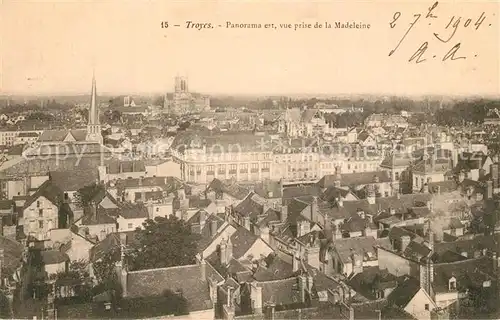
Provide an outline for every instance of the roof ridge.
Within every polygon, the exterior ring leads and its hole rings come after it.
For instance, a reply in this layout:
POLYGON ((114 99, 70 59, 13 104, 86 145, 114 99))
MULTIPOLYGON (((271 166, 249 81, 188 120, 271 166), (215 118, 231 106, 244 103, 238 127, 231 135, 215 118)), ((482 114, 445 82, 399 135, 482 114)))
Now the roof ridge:
POLYGON ((173 266, 169 267, 155 268, 139 270, 131 271, 127 272, 130 274, 137 274, 145 272, 159 271, 172 270, 184 268, 192 268, 194 267, 199 268, 199 265, 197 264, 193 264, 189 265, 173 266))

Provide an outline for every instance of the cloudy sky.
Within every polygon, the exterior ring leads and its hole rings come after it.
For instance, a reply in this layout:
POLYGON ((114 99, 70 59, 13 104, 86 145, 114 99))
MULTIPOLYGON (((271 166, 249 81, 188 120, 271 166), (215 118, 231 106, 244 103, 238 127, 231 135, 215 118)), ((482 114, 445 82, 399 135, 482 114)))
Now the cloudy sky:
POLYGON ((318 2, 292 1, 182 1, 171 3, 164 1, 41 1, 2 0, 0 25, 1 91, 5 93, 79 93, 89 91, 93 68, 95 70, 99 91, 113 93, 159 92, 172 91, 175 74, 188 75, 190 90, 208 93, 251 94, 309 93, 318 94, 361 93, 408 94, 500 94, 499 41, 499 5, 494 1, 475 2, 441 1, 435 11, 436 19, 424 19, 432 1, 380 1, 360 2, 324 1, 318 2), (358 22, 372 25, 366 30, 325 28, 300 30, 276 29, 226 29, 227 21, 234 23, 311 23, 358 22), (447 43, 440 43, 432 33, 437 33, 445 40, 453 31, 444 29, 453 15, 462 17, 461 23, 452 39, 447 43), (208 30, 189 30, 184 27, 187 20, 210 23, 223 26, 208 30), (425 62, 419 64, 407 62, 425 40, 428 44, 425 62), (395 53, 387 56, 404 34, 417 13, 423 14, 395 53), (442 62, 442 58, 457 43, 462 44, 455 57, 466 56, 467 59, 442 62), (483 11, 485 18, 478 30, 472 28, 483 11), (393 29, 389 25, 396 11, 402 12, 393 29), (169 29, 161 29, 161 21, 169 21, 169 29), (464 25, 469 16, 471 21, 466 29, 464 25))

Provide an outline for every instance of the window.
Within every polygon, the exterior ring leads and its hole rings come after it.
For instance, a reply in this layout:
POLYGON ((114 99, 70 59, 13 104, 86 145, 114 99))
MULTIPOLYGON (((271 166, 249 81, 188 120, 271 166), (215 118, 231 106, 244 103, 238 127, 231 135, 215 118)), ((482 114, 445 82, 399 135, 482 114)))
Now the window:
POLYGON ((43 217, 43 209, 39 209, 39 217, 43 217))
POLYGON ((218 165, 218 174, 225 174, 226 172, 226 166, 224 165, 218 165))
POLYGON ((128 229, 129 229, 133 228, 133 224, 132 223, 128 223, 128 229))
POLYGON ((235 164, 231 164, 230 166, 229 173, 236 173, 237 169, 237 165, 235 164))
POLYGON ((42 229, 44 225, 44 222, 43 221, 39 221, 38 224, 40 229, 42 229))
POLYGON ((240 167, 240 173, 247 173, 248 171, 248 164, 244 163, 245 164, 241 164, 240 167))
POLYGON ((429 304, 425 304, 425 310, 427 310, 428 312, 429 308, 429 304))
POLYGON ((452 290, 456 290, 456 279, 453 277, 449 279, 449 288, 450 292, 452 290))
POLYGON ((263 163, 262 171, 265 172, 269 172, 270 168, 270 163, 263 163))
POLYGON ((156 212, 159 212, 159 209, 161 208, 157 207, 156 210, 156 212))
POLYGON ((40 207, 40 201, 37 201, 37 207, 40 207))
POLYGON ((251 172, 258 172, 259 164, 257 163, 252 163, 251 166, 251 172))
POLYGON ((399 181, 400 176, 399 178, 399 172, 396 172, 395 175, 395 180, 398 181, 399 181))
POLYGON ((215 166, 213 165, 208 165, 207 168, 207 174, 213 175, 215 170, 215 166))

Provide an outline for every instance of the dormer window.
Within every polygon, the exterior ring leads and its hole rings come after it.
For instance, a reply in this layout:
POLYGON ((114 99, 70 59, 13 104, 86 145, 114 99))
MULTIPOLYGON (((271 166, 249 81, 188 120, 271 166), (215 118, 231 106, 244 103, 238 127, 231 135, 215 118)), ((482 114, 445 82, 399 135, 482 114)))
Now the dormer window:
POLYGON ((449 279, 449 290, 451 291, 456 290, 456 279, 457 278, 453 277, 449 279))

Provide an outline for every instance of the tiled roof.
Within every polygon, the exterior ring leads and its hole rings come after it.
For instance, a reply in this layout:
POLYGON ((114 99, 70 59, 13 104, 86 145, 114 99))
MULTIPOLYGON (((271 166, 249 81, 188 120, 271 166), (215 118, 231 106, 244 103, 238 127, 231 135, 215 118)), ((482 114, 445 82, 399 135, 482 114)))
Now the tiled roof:
POLYGON ((98 181, 98 173, 96 169, 81 169, 75 168, 74 170, 68 171, 51 171, 49 174, 50 180, 63 191, 76 191, 83 187, 91 185, 98 181))
POLYGON ((388 297, 389 301, 393 303, 397 306, 404 309, 417 293, 420 289, 420 281, 412 277, 407 276, 403 276, 399 281, 398 286, 391 293, 388 297))
POLYGON ((254 188, 254 192, 264 199, 269 199, 280 198, 283 196, 282 191, 282 187, 280 182, 268 180, 256 185, 254 188))
POLYGON ((28 207, 38 199, 41 197, 44 197, 50 201, 54 205, 58 206, 60 202, 63 198, 63 193, 51 180, 47 180, 38 188, 36 192, 29 197, 24 204, 24 208, 28 207))
POLYGON ((3 167, 0 173, 0 177, 9 177, 30 176, 47 175, 51 171, 65 171, 74 170, 76 166, 79 169, 92 169, 102 164, 101 154, 84 154, 78 159, 78 163, 74 157, 64 157, 44 159, 36 158, 27 159, 22 157, 15 159, 15 163, 13 163, 7 167, 3 167))
POLYGON ((84 208, 84 214, 82 218, 82 226, 90 225, 111 224, 115 224, 116 220, 114 216, 118 212, 116 209, 112 209, 111 208, 112 212, 108 209, 101 207, 103 206, 98 206, 95 212, 92 211, 90 207, 84 208), (113 216, 109 215, 112 214, 113 216))
POLYGON ((275 254, 271 254, 263 260, 261 265, 258 266, 253 275, 253 278, 257 281, 266 281, 286 279, 292 277, 294 274, 293 270, 292 265, 286 262, 281 259, 275 254))
POLYGON ((258 199, 258 195, 251 193, 242 201, 235 207, 234 206, 234 211, 240 215, 243 216, 247 216, 251 217, 260 215, 264 213, 263 211, 264 207, 262 203, 261 202, 256 199, 258 199))
POLYGON ((200 265, 188 265, 166 268, 145 270, 137 271, 128 273, 127 284, 127 297, 140 297, 159 296, 166 290, 170 290, 174 292, 181 292, 182 296, 187 300, 189 312, 205 310, 212 308, 208 284, 206 279, 201 279, 201 270, 200 265))
MULTIPOLYGON (((233 226, 236 228, 236 232, 231 235, 230 239, 233 245, 233 257, 237 259, 242 258, 244 254, 248 251, 257 240, 259 240, 259 237, 244 228, 240 226, 233 226)), ((258 258, 257 256, 253 258, 258 258)))
POLYGON ((76 141, 84 141, 86 136, 86 129, 78 129, 76 130, 47 130, 43 131, 39 138, 40 143, 41 142, 60 142, 64 141, 64 140, 69 133, 74 137, 76 141))
POLYGON ((345 263, 351 261, 351 255, 353 252, 361 255, 364 259, 373 260, 377 259, 377 253, 376 246, 378 245, 376 239, 370 236, 370 237, 344 238, 335 240, 332 244, 339 256, 341 260, 345 263))
POLYGON ((232 197, 239 200, 243 200, 250 192, 249 190, 239 185, 233 180, 224 180, 224 181, 217 179, 213 179, 208 188, 209 190, 213 190, 220 193, 227 194, 232 197))
POLYGON ((320 196, 321 192, 321 188, 319 186, 315 185, 306 186, 304 185, 299 185, 301 186, 291 187, 287 187, 283 189, 283 196, 281 196, 285 199, 288 199, 295 198, 303 196, 320 196))
POLYGON ((15 202, 12 200, 0 200, 0 210, 10 210, 14 208, 15 202))
POLYGON ((276 305, 287 305, 301 303, 301 299, 299 290, 297 290, 298 284, 297 278, 290 278, 286 279, 264 282, 257 282, 257 286, 262 287, 262 302, 264 306, 267 303, 273 303, 276 305))
POLYGON ((8 276, 12 275, 17 268, 21 265, 21 259, 23 254, 24 248, 22 244, 14 240, 7 238, 3 236, 0 236, 0 249, 4 249, 4 258, 2 264, 2 273, 4 273, 8 276))
POLYGON ((320 198, 325 201, 332 202, 336 200, 338 198, 345 198, 350 192, 355 198, 356 196, 349 190, 351 189, 332 187, 328 187, 323 193, 320 198))
POLYGON ((459 291, 466 290, 471 286, 482 287, 484 281, 493 280, 493 264, 490 257, 485 256, 478 259, 471 259, 452 263, 438 264, 434 264, 434 278, 433 287, 436 292, 448 292, 449 280, 451 277, 455 277, 457 281, 456 285, 459 291))
POLYGON ((73 157, 73 165, 75 165, 75 158, 79 158, 83 154, 86 156, 103 156, 107 154, 111 155, 112 152, 106 147, 98 143, 90 142, 83 143, 70 143, 48 144, 42 144, 37 146, 32 149, 25 150, 24 157, 57 157, 55 156, 63 157, 73 157))
POLYGON ((56 264, 58 264, 64 262, 69 261, 69 257, 64 253, 61 252, 57 250, 43 250, 45 251, 41 251, 42 260, 45 265, 56 264))
POLYGON ((439 172, 444 173, 451 169, 450 159, 436 159, 434 164, 434 168, 432 165, 432 161, 429 159, 425 160, 421 160, 416 163, 412 168, 413 172, 424 173, 435 173, 439 172))
POLYGON ((119 215, 124 218, 127 219, 148 218, 149 216, 148 210, 147 208, 144 204, 140 203, 133 204, 131 203, 121 203, 119 209, 119 215))

